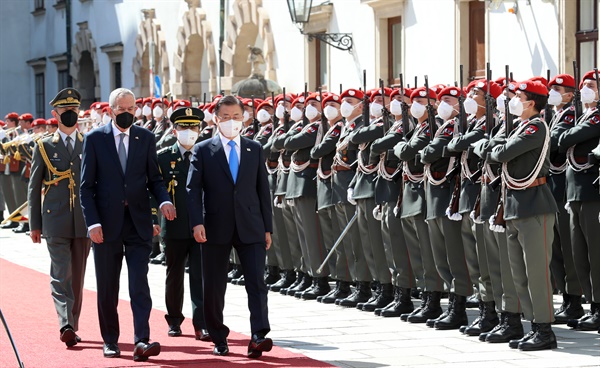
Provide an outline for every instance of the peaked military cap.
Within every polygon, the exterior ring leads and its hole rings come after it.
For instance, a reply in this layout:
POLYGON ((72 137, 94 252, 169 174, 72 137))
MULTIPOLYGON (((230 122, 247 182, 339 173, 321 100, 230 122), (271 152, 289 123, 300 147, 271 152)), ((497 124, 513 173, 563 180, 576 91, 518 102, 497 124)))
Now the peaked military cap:
POLYGON ((51 106, 56 107, 61 107, 80 106, 81 95, 76 89, 72 88, 65 88, 58 93, 50 103, 51 106))
POLYGON ((180 108, 176 110, 171 114, 170 119, 172 123, 184 127, 188 127, 197 126, 201 123, 204 118, 204 113, 200 109, 192 107, 188 107, 184 108, 180 108))

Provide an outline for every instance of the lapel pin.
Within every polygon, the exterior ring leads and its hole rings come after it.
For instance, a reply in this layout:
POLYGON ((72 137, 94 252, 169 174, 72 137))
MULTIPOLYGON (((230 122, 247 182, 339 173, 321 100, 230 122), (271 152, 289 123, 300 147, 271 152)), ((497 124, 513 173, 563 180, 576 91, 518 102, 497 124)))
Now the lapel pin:
POLYGON ((251 149, 249 148, 247 148, 247 151, 251 151, 251 149))
POLYGON ((59 155, 55 152, 53 156, 53 158, 57 158, 58 156, 59 155))
POLYGON ((135 136, 135 139, 138 140, 140 138, 137 136, 135 136))

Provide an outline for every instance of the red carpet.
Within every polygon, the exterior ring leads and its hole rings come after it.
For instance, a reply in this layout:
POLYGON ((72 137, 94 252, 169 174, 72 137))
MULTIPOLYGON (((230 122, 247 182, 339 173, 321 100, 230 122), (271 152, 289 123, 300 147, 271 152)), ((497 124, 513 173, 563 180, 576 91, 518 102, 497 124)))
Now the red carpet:
MULTIPOLYGON (((150 321, 152 340, 161 342, 162 350, 160 355, 142 363, 133 362, 132 357, 133 345, 131 340, 133 336, 132 315, 129 302, 121 300, 119 304, 119 312, 121 332, 121 358, 111 359, 102 357, 102 343, 97 318, 96 293, 88 290, 84 291, 83 315, 81 317, 79 334, 83 341, 69 350, 59 339, 58 323, 49 289, 49 276, 27 268, 0 259, 0 306, 11 332, 21 358, 26 368, 77 367, 140 367, 144 366, 161 367, 193 367, 197 366, 223 368, 228 367, 329 367, 332 366, 275 346, 271 352, 267 353, 260 359, 249 359, 245 356, 249 337, 233 332, 229 335, 230 355, 226 357, 217 357, 212 355, 213 343, 197 341, 193 338, 191 322, 187 318, 182 327, 184 335, 176 338, 168 337, 163 311, 153 310, 150 321)), ((0 367, 18 367, 17 361, 4 328, 0 325, 0 367)))

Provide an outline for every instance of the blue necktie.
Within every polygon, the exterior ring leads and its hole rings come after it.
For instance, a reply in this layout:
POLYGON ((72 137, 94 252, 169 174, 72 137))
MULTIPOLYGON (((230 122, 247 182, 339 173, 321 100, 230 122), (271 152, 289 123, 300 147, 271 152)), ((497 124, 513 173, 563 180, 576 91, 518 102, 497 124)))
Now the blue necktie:
POLYGON ((118 147, 118 152, 119 160, 124 174, 126 172, 126 168, 127 156, 125 147, 124 143, 124 139, 126 135, 125 133, 121 133, 120 135, 120 139, 118 147))
POLYGON ((234 183, 235 184, 236 182, 239 166, 238 156, 236 151, 235 148, 236 143, 232 140, 227 143, 231 147, 230 151, 229 160, 229 165, 231 173, 234 183))

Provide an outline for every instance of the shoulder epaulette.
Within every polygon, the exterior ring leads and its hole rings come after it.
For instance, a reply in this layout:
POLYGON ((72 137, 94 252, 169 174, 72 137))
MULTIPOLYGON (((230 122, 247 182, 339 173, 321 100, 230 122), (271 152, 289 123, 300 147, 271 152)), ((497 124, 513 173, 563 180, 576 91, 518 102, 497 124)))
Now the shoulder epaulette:
POLYGON ((160 155, 170 150, 172 148, 170 147, 163 147, 165 148, 160 148, 162 149, 158 150, 157 155, 160 155))

